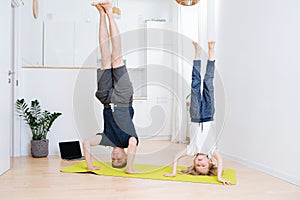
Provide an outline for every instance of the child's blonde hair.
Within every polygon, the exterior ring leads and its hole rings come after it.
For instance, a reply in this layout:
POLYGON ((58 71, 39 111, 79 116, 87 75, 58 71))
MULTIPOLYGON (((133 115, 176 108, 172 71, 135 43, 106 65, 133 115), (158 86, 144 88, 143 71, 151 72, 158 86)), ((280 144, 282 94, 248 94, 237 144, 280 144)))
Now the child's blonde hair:
POLYGON ((181 171, 183 174, 198 175, 204 175, 213 176, 217 176, 218 169, 216 165, 214 164, 210 164, 209 167, 209 169, 207 173, 206 174, 199 172, 197 172, 194 165, 190 166, 186 169, 185 170, 181 170, 181 171))

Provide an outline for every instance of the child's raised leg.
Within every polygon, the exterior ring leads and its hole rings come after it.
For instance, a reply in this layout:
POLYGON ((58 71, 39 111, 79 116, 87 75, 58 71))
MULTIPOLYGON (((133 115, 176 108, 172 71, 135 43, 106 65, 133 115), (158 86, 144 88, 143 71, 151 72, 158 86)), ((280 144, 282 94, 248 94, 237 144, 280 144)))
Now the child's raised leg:
POLYGON ((214 61, 215 59, 214 49, 215 45, 215 41, 209 41, 208 44, 208 60, 210 61, 214 61))
POLYGON ((200 122, 200 121, 201 115, 200 117, 201 109, 201 102, 202 98, 201 91, 201 77, 200 73, 201 69, 200 50, 200 47, 198 43, 194 42, 193 43, 195 51, 195 59, 193 62, 192 78, 191 89, 191 94, 190 113, 191 121, 194 122, 200 122))
POLYGON ((194 47, 195 52, 195 56, 194 60, 200 60, 200 56, 201 48, 197 42, 193 41, 192 43, 194 47))
POLYGON ((203 116, 201 116, 207 120, 205 121, 212 121, 215 109, 214 106, 214 82, 213 84, 215 68, 214 51, 215 41, 209 41, 208 44, 208 59, 207 64, 206 71, 203 82, 203 100, 202 104, 203 106, 202 111, 203 109, 203 116))

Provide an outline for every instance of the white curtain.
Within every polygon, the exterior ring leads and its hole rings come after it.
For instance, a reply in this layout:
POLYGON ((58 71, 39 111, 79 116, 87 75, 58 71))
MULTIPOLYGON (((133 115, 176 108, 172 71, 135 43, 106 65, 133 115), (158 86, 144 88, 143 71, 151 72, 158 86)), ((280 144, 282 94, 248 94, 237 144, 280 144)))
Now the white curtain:
MULTIPOLYGON (((205 50, 207 46, 207 0, 202 0, 199 4, 189 7, 179 6, 178 9, 178 54, 177 64, 174 65, 174 69, 179 75, 175 75, 174 80, 174 90, 180 100, 181 101, 173 101, 172 126, 173 127, 172 134, 172 142, 181 143, 186 143, 189 136, 189 125, 190 121, 189 112, 189 106, 188 106, 190 99, 186 98, 190 93, 191 74, 192 68, 192 64, 194 56, 194 51, 191 41, 198 41, 205 50)), ((203 57, 206 57, 204 50, 201 53, 203 57)))

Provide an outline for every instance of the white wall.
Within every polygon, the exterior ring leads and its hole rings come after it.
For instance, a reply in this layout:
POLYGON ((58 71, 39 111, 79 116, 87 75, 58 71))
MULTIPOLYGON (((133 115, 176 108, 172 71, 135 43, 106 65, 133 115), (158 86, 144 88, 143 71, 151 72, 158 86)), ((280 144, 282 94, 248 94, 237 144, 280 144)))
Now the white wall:
MULTIPOLYGON (((94 93, 96 89, 96 71, 92 70, 79 70, 27 69, 19 68, 19 78, 18 97, 23 97, 28 101, 38 98, 41 103, 42 109, 47 109, 50 111, 58 111, 64 113, 54 123, 48 137, 50 141, 50 150, 49 155, 58 154, 58 141, 77 139, 82 139, 94 134, 102 130, 101 113, 101 107, 95 98, 94 93), (78 105, 80 100, 81 108, 74 109, 74 106, 78 105), (92 116, 86 114, 92 110, 95 114, 92 116), (84 123, 77 124, 84 117, 84 123), (82 84, 78 85, 81 81, 87 81, 82 84), (78 91, 83 92, 78 95, 78 91)), ((62 1, 58 0, 46 1, 40 1, 40 11, 38 20, 33 19, 31 8, 31 1, 24 0, 25 4, 21 11, 21 43, 22 65, 43 65, 43 37, 43 21, 54 21, 89 23, 98 23, 98 14, 95 8, 91 7, 88 1, 83 0, 71 1, 62 1)), ((171 0, 159 1, 161 0, 154 0, 150 1, 146 0, 123 0, 118 2, 122 12, 121 20, 118 20, 120 31, 125 32, 145 27, 144 20, 149 19, 166 19, 167 23, 177 24, 177 19, 173 17, 175 16, 173 7, 178 5, 171 0)), ((21 143, 21 150, 20 155, 29 155, 31 134, 28 128, 21 119, 17 123, 20 128, 19 136, 21 143)), ((142 101, 136 101, 137 106, 146 107, 145 105, 140 105, 142 101)), ((87 58, 83 56, 81 63, 87 58)), ((130 58, 130 62, 137 63, 130 58)), ((87 36, 88 33, 81 33, 87 36)), ((90 34, 94 36, 95 32, 90 34)), ((51 66, 51 63, 46 64, 51 66)))
POLYGON ((300 153, 299 143, 300 139, 299 129, 300 113, 299 77, 300 71, 300 65, 298 61, 300 40, 299 12, 300 4, 298 0, 277 1, 267 0, 263 1, 259 0, 248 1, 232 0, 216 0, 216 17, 217 63, 223 79, 226 97, 226 109, 225 124, 221 142, 221 148, 224 154, 235 160, 296 184, 300 185, 299 157, 300 153))

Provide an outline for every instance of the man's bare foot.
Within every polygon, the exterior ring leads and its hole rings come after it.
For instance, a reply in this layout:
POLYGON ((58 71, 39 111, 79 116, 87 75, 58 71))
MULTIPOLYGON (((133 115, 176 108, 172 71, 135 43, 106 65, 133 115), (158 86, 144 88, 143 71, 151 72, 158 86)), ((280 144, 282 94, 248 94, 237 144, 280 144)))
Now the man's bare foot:
POLYGON ((101 4, 98 2, 93 2, 91 5, 96 7, 100 14, 105 14, 105 11, 101 4))
POLYGON ((208 44, 208 60, 214 61, 212 60, 216 59, 214 57, 214 47, 216 42, 214 41, 209 41, 208 44))
POLYGON ((195 60, 200 60, 200 54, 201 48, 197 42, 193 41, 192 44, 194 45, 195 53, 195 60))
POLYGON ((102 0, 99 2, 104 9, 107 14, 112 14, 112 3, 108 0, 102 0))

